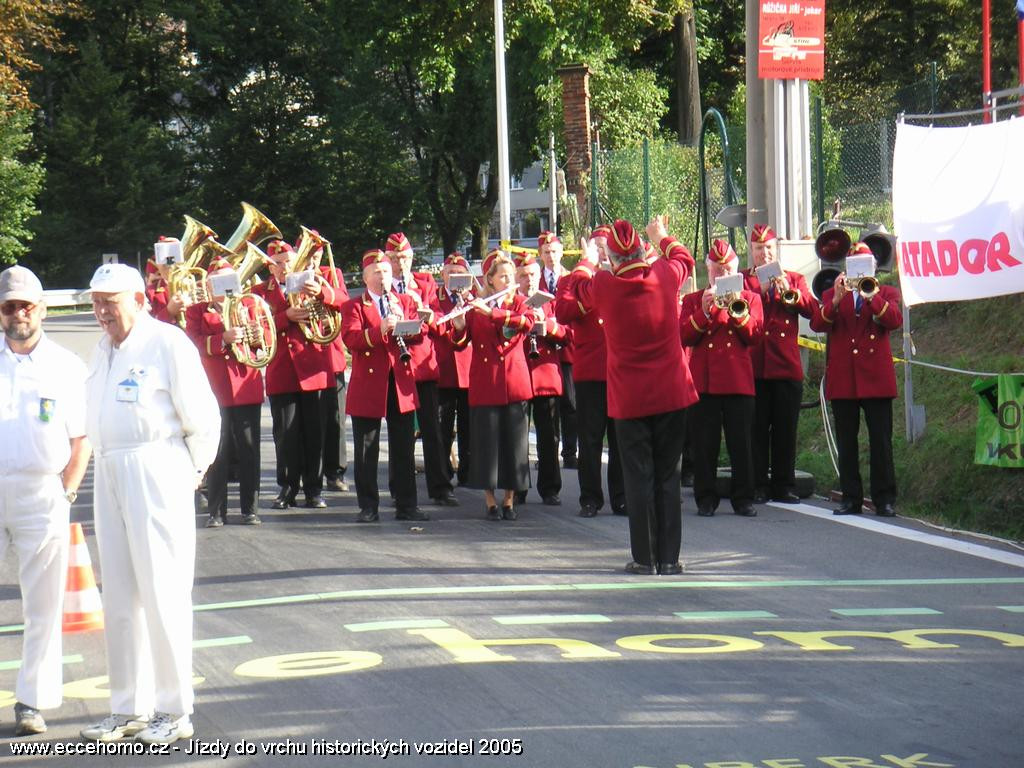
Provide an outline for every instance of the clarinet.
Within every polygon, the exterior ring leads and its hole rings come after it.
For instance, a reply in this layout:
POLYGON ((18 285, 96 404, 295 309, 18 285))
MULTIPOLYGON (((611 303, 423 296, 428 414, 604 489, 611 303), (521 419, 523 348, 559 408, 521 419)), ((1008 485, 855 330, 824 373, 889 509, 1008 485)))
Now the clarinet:
MULTIPOLYGON (((401 362, 407 362, 411 359, 411 355, 404 337, 393 333, 394 338, 399 351, 399 358, 401 362)), ((401 319, 401 314, 395 311, 395 305, 391 296, 389 294, 389 304, 393 312, 401 319)))

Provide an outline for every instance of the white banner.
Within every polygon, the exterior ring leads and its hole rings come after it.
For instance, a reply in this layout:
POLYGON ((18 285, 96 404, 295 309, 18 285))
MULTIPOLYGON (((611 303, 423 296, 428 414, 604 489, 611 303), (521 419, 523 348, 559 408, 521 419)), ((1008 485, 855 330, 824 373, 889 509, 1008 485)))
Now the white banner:
POLYGON ((1024 292, 1024 119, 1017 118, 984 125, 944 128, 898 124, 893 165, 893 213, 898 242, 898 265, 903 299, 907 305, 940 301, 960 301, 1024 292))

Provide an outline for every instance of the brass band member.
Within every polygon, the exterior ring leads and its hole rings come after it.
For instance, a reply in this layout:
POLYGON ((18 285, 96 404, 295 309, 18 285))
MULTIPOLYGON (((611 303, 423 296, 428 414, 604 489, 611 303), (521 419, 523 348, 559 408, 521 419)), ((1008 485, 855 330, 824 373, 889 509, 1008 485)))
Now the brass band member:
MULTIPOLYGON (((218 528, 227 522, 228 482, 229 470, 234 464, 238 480, 242 524, 257 525, 261 523, 258 512, 260 457, 261 409, 264 396, 263 378, 258 369, 243 365, 234 356, 231 345, 240 341, 245 331, 241 326, 225 330, 224 315, 224 295, 214 295, 212 281, 207 280, 207 293, 212 299, 211 304, 193 304, 186 311, 186 332, 199 349, 200 357, 220 409, 221 419, 220 441, 216 458, 207 473, 207 484, 209 517, 205 527, 218 528)), ((209 276, 230 274, 233 270, 225 259, 217 259, 210 267, 209 276)))
MULTIPOLYGON (((158 263, 153 262, 157 277, 152 280, 149 279, 149 262, 147 262, 146 298, 150 306, 150 315, 160 321, 172 324, 177 324, 181 318, 182 314, 192 303, 192 297, 186 293, 170 294, 169 279, 171 265, 158 263)), ((159 236, 159 241, 169 241, 178 239, 165 236, 159 236)))
MULTIPOLYGON (((559 352, 562 387, 562 393, 558 401, 559 431, 561 446, 562 465, 568 469, 577 469, 577 453, 578 435, 576 408, 576 397, 573 376, 573 345, 571 330, 559 352)), ((563 246, 559 238, 553 232, 543 231, 538 235, 538 253, 542 265, 541 288, 556 297, 559 283, 567 277, 569 273, 562 264, 563 246)))
MULTIPOLYGON (((558 456, 558 402, 563 390, 559 355, 562 345, 568 340, 570 332, 566 326, 557 322, 554 316, 554 301, 550 300, 544 304, 531 310, 535 321, 532 332, 523 346, 531 376, 533 396, 529 405, 536 432, 537 473, 537 490, 545 505, 556 506, 561 504, 559 496, 562 485, 558 456)), ((525 299, 537 293, 540 286, 541 268, 533 254, 523 254, 516 257, 516 277, 520 293, 525 299)))
MULTIPOLYGON (((441 449, 445 459, 445 468, 450 482, 457 477, 459 485, 467 484, 470 464, 470 455, 469 378, 472 356, 472 345, 456 349, 447 333, 442 334, 434 341, 439 369, 438 395, 441 435, 441 449), (452 466, 452 445, 457 440, 458 471, 452 466)), ((454 252, 447 257, 442 268, 443 289, 438 302, 441 314, 445 314, 471 298, 471 290, 460 292, 452 288, 452 275, 470 275, 468 262, 460 253, 454 252)))
POLYGON ((366 289, 362 297, 349 300, 342 309, 342 338, 352 354, 352 367, 346 409, 352 420, 354 452, 354 477, 360 510, 357 520, 362 523, 378 522, 379 518, 379 493, 377 476, 381 419, 386 418, 388 429, 388 463, 389 485, 396 504, 396 519, 418 521, 430 519, 427 514, 418 510, 414 460, 417 393, 410 350, 422 342, 422 331, 414 337, 398 338, 393 331, 400 320, 417 319, 416 303, 410 296, 393 294, 391 266, 383 251, 376 249, 365 252, 362 259, 363 279, 366 289))
POLYGON ((755 412, 753 424, 753 451, 755 478, 755 501, 762 504, 769 497, 776 502, 795 503, 800 499, 794 492, 797 430, 804 375, 798 343, 800 316, 811 318, 815 302, 803 276, 799 273, 786 270, 781 277, 766 285, 761 283, 754 268, 778 261, 777 236, 767 225, 756 225, 750 235, 752 268, 743 271, 745 288, 761 297, 764 314, 763 341, 750 349, 755 381, 755 412))
MULTIPOLYGON (((441 444, 438 401, 438 383, 440 373, 434 349, 434 341, 440 333, 430 318, 427 322, 428 332, 421 343, 410 349, 418 396, 417 414, 423 449, 424 471, 429 497, 438 505, 458 506, 449 476, 445 470, 445 455, 441 444)), ((386 253, 392 264, 394 290, 398 295, 409 294, 420 308, 433 312, 438 310, 436 281, 428 273, 412 272, 413 249, 405 235, 401 232, 388 235, 386 253)))
POLYGON ((694 494, 700 516, 713 516, 719 502, 716 488, 717 464, 723 427, 732 470, 731 501, 735 515, 756 516, 756 511, 752 504, 754 489, 750 426, 754 412, 754 388, 753 371, 749 349, 760 341, 762 318, 761 300, 757 294, 745 290, 732 300, 747 305, 740 312, 716 302, 714 287, 717 280, 737 273, 737 256, 727 241, 715 240, 706 262, 710 284, 705 290, 691 293, 684 297, 679 320, 682 343, 693 348, 690 361, 691 374, 700 397, 690 414, 694 472, 694 494))
POLYGON ((494 306, 479 298, 470 301, 473 309, 465 315, 452 320, 452 341, 459 346, 473 344, 473 355, 470 377, 469 397, 472 441, 469 486, 484 490, 488 520, 516 520, 518 515, 514 505, 514 493, 529 489, 528 436, 527 403, 533 395, 529 370, 520 348, 534 324, 534 316, 514 290, 514 264, 502 251, 494 250, 483 261, 484 298, 509 288, 513 288, 494 306), (495 495, 496 487, 504 490, 500 511, 495 495))
MULTIPOLYGON (((903 326, 899 292, 894 288, 881 284, 873 295, 865 297, 858 288, 841 273, 831 289, 825 291, 820 308, 811 319, 811 329, 827 333, 829 339, 825 376, 825 397, 831 401, 835 424, 842 503, 834 514, 861 514, 864 497, 859 462, 858 436, 862 409, 869 436, 871 498, 878 516, 895 516, 894 504, 897 492, 892 447, 892 404, 897 392, 894 364, 888 335, 903 326)), ((864 243, 855 243, 849 255, 874 255, 864 243)))

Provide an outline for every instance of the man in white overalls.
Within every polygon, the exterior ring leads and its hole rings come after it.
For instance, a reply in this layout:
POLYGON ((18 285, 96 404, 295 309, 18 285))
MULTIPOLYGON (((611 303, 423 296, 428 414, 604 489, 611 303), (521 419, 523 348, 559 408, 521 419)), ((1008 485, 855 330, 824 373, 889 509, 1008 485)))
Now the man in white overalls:
POLYGON ((90 282, 94 312, 105 334, 94 352, 87 379, 87 434, 95 450, 95 519, 101 569, 112 715, 80 732, 83 738, 110 742, 133 734, 146 743, 168 743, 192 737, 192 601, 196 538, 193 496, 196 486, 218 451, 220 412, 194 345, 179 328, 154 320, 144 310, 144 280, 137 270, 122 264, 101 265, 90 282))

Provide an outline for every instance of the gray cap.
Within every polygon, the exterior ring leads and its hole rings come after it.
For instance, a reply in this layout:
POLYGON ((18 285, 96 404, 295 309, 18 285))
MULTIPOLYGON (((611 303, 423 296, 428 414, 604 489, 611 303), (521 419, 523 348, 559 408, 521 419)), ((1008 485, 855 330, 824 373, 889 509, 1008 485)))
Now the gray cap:
POLYGON ((40 281, 32 271, 19 265, 14 265, 0 273, 0 303, 8 301, 22 301, 35 304, 40 302, 43 297, 43 289, 40 281))
POLYGON ((104 264, 97 269, 90 282, 90 288, 91 292, 114 293, 120 293, 124 292, 145 293, 145 282, 138 270, 125 264, 116 263, 114 264, 104 264))

